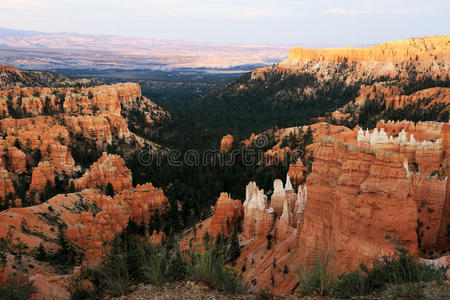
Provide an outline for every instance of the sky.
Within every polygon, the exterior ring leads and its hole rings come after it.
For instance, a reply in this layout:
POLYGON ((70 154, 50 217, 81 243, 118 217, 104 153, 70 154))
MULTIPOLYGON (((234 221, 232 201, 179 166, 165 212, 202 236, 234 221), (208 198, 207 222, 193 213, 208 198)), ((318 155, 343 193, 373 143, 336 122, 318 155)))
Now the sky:
POLYGON ((358 45, 367 45, 392 40, 397 40, 412 37, 450 34, 450 0, 374 0, 363 1, 344 0, 340 1, 326 0, 157 0, 0 0, 0 27, 48 32, 71 32, 118 35, 132 37, 155 38, 203 42, 282 44, 358 45))

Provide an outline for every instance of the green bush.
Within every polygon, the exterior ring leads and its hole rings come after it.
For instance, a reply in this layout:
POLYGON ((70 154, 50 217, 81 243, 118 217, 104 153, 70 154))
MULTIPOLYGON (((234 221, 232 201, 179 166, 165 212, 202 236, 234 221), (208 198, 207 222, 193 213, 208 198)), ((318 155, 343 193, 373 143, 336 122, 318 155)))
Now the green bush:
POLYGON ((105 291, 110 295, 115 296, 121 296, 125 295, 129 293, 129 289, 133 281, 128 269, 127 260, 126 254, 113 254, 108 257, 107 264, 101 269, 98 272, 103 282, 105 291))
POLYGON ((150 243, 144 243, 137 241, 134 247, 134 253, 137 254, 140 265, 140 271, 144 280, 160 288, 161 288, 162 284, 166 282, 175 280, 180 277, 185 273, 184 260, 183 262, 177 250, 176 253, 170 253, 168 247, 159 245, 153 248, 150 243))
POLYGON ((198 251, 192 250, 188 251, 187 268, 187 276, 191 279, 202 282, 213 288, 226 293, 239 294, 246 292, 248 289, 248 285, 244 282, 236 269, 226 265, 227 260, 226 257, 226 250, 224 247, 210 244, 211 243, 206 243, 205 248, 198 251))
POLYGON ((339 276, 334 287, 333 296, 337 298, 345 298, 353 296, 359 296, 366 295, 373 289, 368 280, 366 276, 362 274, 359 270, 356 270, 351 272, 345 273, 339 276))
POLYGON ((71 293, 73 299, 80 299, 84 297, 107 296, 120 296, 128 294, 132 284, 142 282, 149 283, 161 288, 163 284, 180 280, 192 280, 204 283, 213 288, 225 293, 243 293, 247 291, 248 287, 237 270, 226 264, 234 254, 233 239, 221 239, 214 244, 206 241, 204 248, 195 248, 180 252, 178 248, 178 241, 174 237, 167 243, 153 247, 145 237, 138 235, 136 230, 129 230, 135 226, 127 226, 126 230, 116 238, 112 245, 109 255, 105 259, 105 266, 96 270, 87 270, 90 275, 87 279, 95 285, 96 295, 81 286, 74 285, 74 289, 71 293))
POLYGON ((399 296, 403 295, 415 297, 422 294, 422 283, 427 282, 434 281, 440 284, 445 280, 445 270, 436 268, 432 266, 416 262, 406 249, 398 247, 392 256, 384 256, 380 259, 375 261, 371 270, 362 264, 359 270, 343 274, 339 276, 334 289, 333 296, 339 298, 366 295, 377 288, 385 287, 389 285, 393 287, 394 292, 399 296))
POLYGON ((328 251, 324 253, 319 252, 317 256, 311 265, 308 265, 300 270, 298 272, 301 289, 302 293, 307 295, 311 294, 316 293, 320 295, 331 295, 335 283, 334 276, 328 272, 329 253, 328 251))

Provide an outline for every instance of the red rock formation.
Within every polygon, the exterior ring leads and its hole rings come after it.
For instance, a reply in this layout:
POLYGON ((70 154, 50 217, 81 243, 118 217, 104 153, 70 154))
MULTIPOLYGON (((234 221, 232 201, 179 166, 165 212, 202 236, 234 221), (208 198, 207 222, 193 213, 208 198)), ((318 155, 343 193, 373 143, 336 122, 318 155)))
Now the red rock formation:
POLYGON ((288 176, 291 178, 294 185, 296 187, 304 182, 305 178, 305 172, 307 171, 307 167, 304 166, 302 162, 301 158, 298 158, 295 164, 291 164, 289 168, 288 176))
POLYGON ((29 149, 30 151, 39 149, 43 156, 44 160, 48 160, 55 168, 58 173, 62 173, 71 174, 75 163, 69 152, 68 147, 70 140, 69 134, 65 127, 59 125, 57 121, 51 117, 45 116, 39 116, 34 118, 18 119, 7 118, 0 121, 0 127, 2 131, 6 133, 6 140, 0 140, 0 146, 3 142, 4 148, 14 144, 15 139, 19 140, 23 147, 29 149))
POLYGON ((157 232, 155 229, 149 239, 152 246, 154 247, 160 244, 165 242, 167 237, 165 233, 161 231, 162 232, 157 232))
MULTIPOLYGON (((450 226, 450 180, 447 180, 446 196, 446 200, 443 209, 443 213, 441 221, 441 226, 439 231, 438 240, 438 249, 448 250, 449 246, 448 241, 448 234, 450 226)), ((444 152, 444 161, 443 165, 445 166, 446 170, 446 176, 448 177, 450 174, 450 167, 449 169, 450 161, 450 125, 445 123, 442 127, 442 131, 441 135, 444 152)))
POLYGON ((224 136, 221 141, 220 147, 221 151, 226 152, 228 152, 230 150, 233 143, 233 136, 229 134, 225 136, 224 136))
POLYGON ((37 167, 33 170, 31 183, 29 189, 31 191, 40 192, 44 191, 45 185, 46 187, 47 182, 51 182, 51 185, 55 185, 55 175, 53 167, 52 167, 48 161, 44 161, 46 162, 40 162, 37 167))
POLYGON ((349 61, 398 61, 423 60, 431 61, 435 60, 435 56, 440 60, 444 60, 448 59, 450 50, 449 45, 449 37, 445 36, 434 36, 436 37, 414 38, 384 43, 369 47, 361 48, 355 48, 351 47, 343 48, 315 49, 307 49, 299 47, 295 47, 290 50, 288 61, 305 60, 328 61, 336 60, 341 61, 345 59, 349 61))
POLYGON ((149 223, 149 217, 157 214, 162 215, 166 213, 169 208, 168 199, 164 194, 162 189, 156 188, 150 183, 141 185, 137 185, 135 189, 131 190, 127 190, 115 196, 115 200, 126 203, 130 211, 131 218, 138 224, 142 221, 149 223))
POLYGON ((272 230, 275 221, 274 210, 273 208, 269 208, 267 201, 267 197, 262 190, 257 187, 255 182, 250 182, 246 188, 246 199, 243 204, 244 208, 243 231, 243 235, 244 239, 251 239, 251 238, 264 236, 272 230))
POLYGON ((443 125, 443 123, 437 122, 418 122, 416 123, 408 121, 395 122, 389 121, 379 121, 376 126, 379 131, 382 127, 388 135, 398 136, 401 132, 403 130, 409 135, 413 134, 415 139, 418 141, 423 141, 428 140, 435 141, 441 137, 441 133, 443 125))
POLYGON ((390 151, 396 153, 400 153, 404 155, 410 165, 416 165, 417 170, 423 173, 431 174, 439 170, 442 166, 444 153, 441 139, 437 139, 433 142, 427 140, 420 142, 416 140, 413 134, 408 135, 404 129, 401 130, 397 137, 389 136, 389 137, 382 126, 379 131, 376 127, 371 134, 367 129, 365 133, 362 129, 359 130, 357 139, 359 144, 368 147, 375 149, 390 151))
POLYGON ((0 168, 0 196, 3 202, 4 201, 5 201, 7 197, 10 193, 14 195, 15 194, 15 190, 13 184, 9 175, 8 171, 2 168, 0 168))
POLYGON ((443 211, 445 203, 447 187, 447 179, 441 180, 438 178, 432 178, 419 174, 414 174, 412 177, 411 196, 416 203, 418 214, 418 233, 419 247, 422 252, 428 252, 438 249, 438 233, 440 229, 443 215, 443 211))
POLYGON ((67 123, 71 130, 75 134, 83 136, 89 139, 97 141, 98 144, 103 145, 111 144, 112 140, 112 132, 110 124, 105 117, 87 116, 74 116, 66 118, 67 123))
POLYGON ((125 161, 118 155, 111 155, 104 152, 102 156, 95 162, 85 174, 74 182, 76 187, 80 188, 105 186, 109 183, 111 183, 116 193, 132 188, 132 177, 131 172, 125 165, 125 161))
POLYGON ((7 148, 6 161, 8 170, 15 172, 19 172, 17 173, 24 172, 26 169, 26 157, 24 153, 16 147, 12 146, 12 147, 7 148))
MULTIPOLYGON (((407 128, 424 135, 428 132, 439 138, 433 142, 419 141, 411 138, 402 127, 395 138, 390 139, 384 131, 376 130, 377 134, 368 136, 356 130, 347 133, 335 132, 336 136, 355 142, 354 146, 327 137, 312 145, 314 156, 312 171, 306 178, 306 186, 300 186, 296 196, 288 176, 285 187, 280 180, 276 180, 269 207, 267 198, 254 182, 248 185, 244 205, 243 231, 240 237, 241 255, 235 262, 238 269, 244 269, 243 276, 245 280, 254 282, 257 288, 269 288, 271 292, 281 295, 290 291, 296 284, 295 270, 308 263, 321 252, 329 251, 330 267, 337 274, 355 269, 362 263, 370 265, 373 259, 393 252, 397 244, 403 246, 416 256, 420 253, 426 254, 431 250, 438 250, 443 240, 442 232, 447 223, 448 181, 442 175, 430 177, 431 166, 442 165, 443 170, 448 170, 447 153, 450 128, 446 125, 431 123, 431 127, 420 123, 407 128), (407 161, 408 157, 417 160, 419 173, 414 173, 407 161), (286 265, 289 270, 286 275, 282 271, 286 265), (416 232, 417 224, 422 224, 418 230, 419 239, 416 232), (368 137, 369 142, 363 142, 368 137)), ((199 224, 196 234, 202 236, 206 230, 200 228, 211 227, 212 218, 199 224)), ((200 237, 189 242, 202 242, 200 237)))
POLYGON ((231 235, 236 229, 236 225, 242 220, 243 214, 243 207, 241 201, 231 199, 230 195, 226 193, 221 193, 221 194, 215 205, 215 212, 211 219, 209 231, 214 237, 220 234, 227 236, 231 235))

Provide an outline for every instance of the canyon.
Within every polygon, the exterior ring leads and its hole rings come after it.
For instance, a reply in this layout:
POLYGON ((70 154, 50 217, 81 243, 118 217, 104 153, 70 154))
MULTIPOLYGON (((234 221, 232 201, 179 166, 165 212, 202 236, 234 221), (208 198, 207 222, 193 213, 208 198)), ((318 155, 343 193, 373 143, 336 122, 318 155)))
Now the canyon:
MULTIPOLYGON (((165 231, 158 230, 168 224, 159 224, 140 237, 154 246, 171 240, 174 233, 180 233, 180 249, 185 250, 224 237, 237 238, 240 253, 229 263, 253 291, 267 291, 278 296, 298 292, 300 288, 298 274, 318 258, 328 257, 328 271, 334 276, 357 269, 361 263, 370 267, 373 261, 392 254, 402 246, 417 260, 446 265, 449 257, 450 199, 449 167, 450 157, 449 88, 449 36, 410 39, 363 48, 317 49, 292 48, 287 59, 276 65, 259 69, 219 88, 200 100, 197 108, 206 112, 201 119, 213 118, 214 103, 220 103, 226 110, 215 112, 224 116, 215 123, 227 122, 239 113, 242 123, 225 129, 248 127, 237 133, 217 136, 217 155, 233 155, 231 149, 265 149, 252 174, 235 166, 214 170, 201 167, 197 173, 168 164, 156 167, 143 165, 139 155, 143 149, 153 154, 166 154, 166 145, 153 142, 151 132, 158 142, 178 139, 179 145, 188 146, 197 132, 185 137, 172 132, 180 118, 171 123, 171 113, 142 94, 139 83, 104 84, 95 80, 70 78, 50 72, 24 71, 8 66, 0 66, 0 222, 4 229, 0 234, 4 264, 1 276, 16 274, 20 268, 37 289, 37 296, 68 298, 71 285, 81 272, 102 265, 116 238, 130 226, 149 228, 169 214, 179 227, 165 231), (54 264, 38 257, 43 251, 50 257, 69 258, 62 250, 70 252, 70 265, 54 264), (217 186, 225 188, 213 198, 200 203, 201 196, 217 186), (205 185, 192 190, 196 177, 205 178, 205 185), (279 161, 285 161, 282 178, 276 172, 279 161), (240 198, 227 189, 242 188, 240 198), (167 125, 166 136, 157 131, 167 125), (410 111, 426 112, 420 116, 410 111)), ((199 127, 210 138, 212 129, 199 127)))

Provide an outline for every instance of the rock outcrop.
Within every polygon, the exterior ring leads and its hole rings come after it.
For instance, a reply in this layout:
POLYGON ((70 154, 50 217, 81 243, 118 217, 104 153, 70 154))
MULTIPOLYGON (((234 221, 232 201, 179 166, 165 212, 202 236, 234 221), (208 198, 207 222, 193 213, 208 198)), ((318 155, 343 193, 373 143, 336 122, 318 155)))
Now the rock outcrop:
POLYGON ((32 176, 31 183, 29 189, 31 191, 37 192, 41 192, 45 190, 44 189, 48 182, 53 186, 55 185, 55 174, 54 169, 47 160, 44 162, 40 162, 36 168, 32 170, 32 176))
POLYGON ((15 190, 13 184, 9 175, 8 171, 2 168, 0 168, 0 196, 2 200, 3 201, 1 202, 6 201, 7 197, 9 194, 13 195, 15 194, 15 190))
POLYGON ((228 152, 230 150, 233 143, 233 136, 229 134, 225 136, 224 136, 221 141, 220 146, 221 151, 224 152, 228 152))
POLYGON ((328 61, 338 61, 342 60, 353 61, 386 61, 393 62, 397 61, 428 60, 432 61, 436 60, 440 61, 448 59, 450 50, 449 42, 450 38, 446 36, 434 36, 436 37, 415 38, 383 43, 375 46, 360 48, 347 47, 347 48, 311 49, 307 49, 299 47, 295 47, 290 50, 288 59, 285 61, 291 63, 301 60, 328 61))
POLYGON ((417 219, 417 210, 414 201, 408 197, 410 190, 410 175, 402 155, 395 154, 383 151, 365 152, 353 147, 331 141, 324 143, 316 150, 312 173, 307 177, 306 184, 308 188, 308 200, 305 210, 304 222, 299 242, 299 252, 302 253, 301 262, 308 263, 321 251, 330 251, 330 264, 338 273, 358 268, 360 263, 370 264, 373 259, 383 254, 393 253, 395 245, 387 236, 394 238, 414 255, 418 254, 416 229, 417 219), (397 211, 403 211, 400 216, 397 211))
POLYGON ((293 179, 292 180, 293 185, 296 187, 301 184, 304 183, 305 177, 305 172, 306 172, 308 168, 304 166, 303 162, 302 161, 299 157, 295 163, 296 164, 290 164, 289 169, 288 176, 293 179))
POLYGON ((211 217, 211 221, 209 229, 212 234, 216 236, 219 233, 225 236, 229 236, 237 230, 237 226, 241 221, 243 217, 243 207, 241 201, 231 199, 230 195, 226 193, 222 193, 216 203, 214 211, 215 211, 214 215, 211 217))
POLYGON ((103 154, 90 168, 82 177, 74 181, 75 186, 82 189, 88 187, 106 187, 108 183, 111 183, 115 192, 120 192, 124 190, 132 188, 132 175, 130 170, 126 168, 125 161, 118 155, 112 155, 105 152, 103 154))

